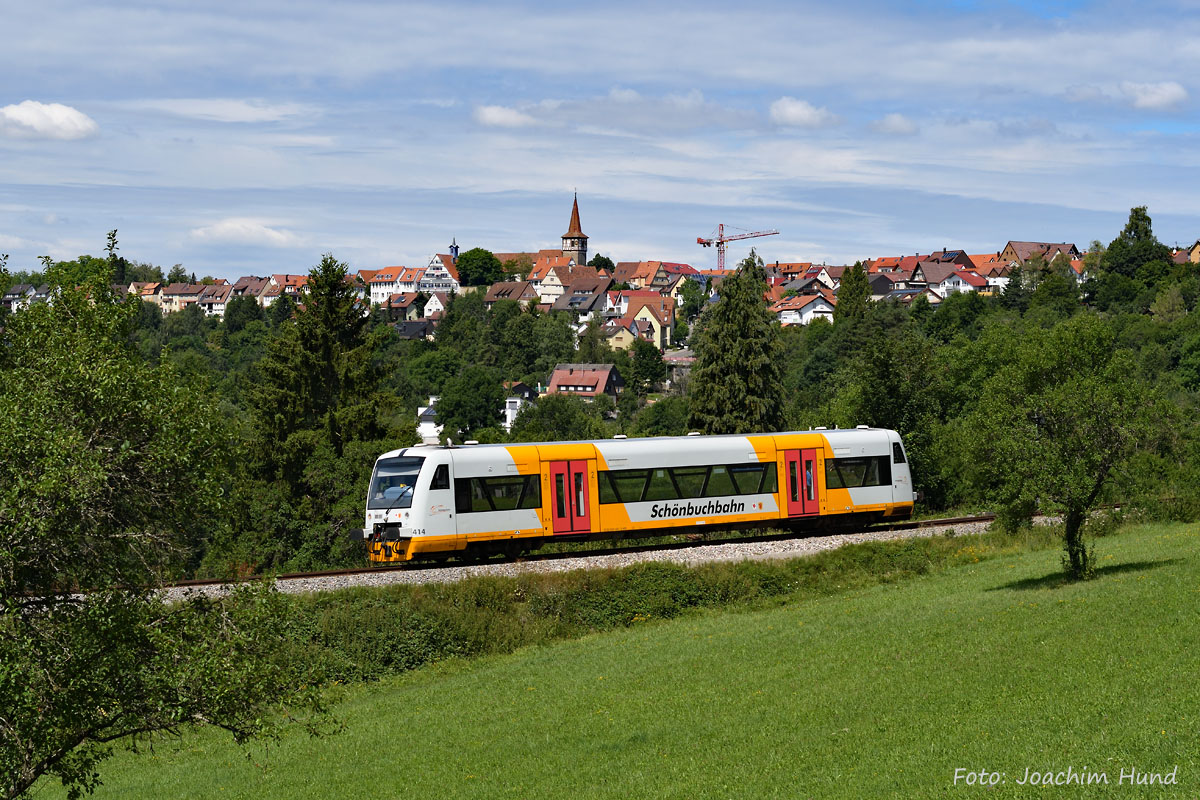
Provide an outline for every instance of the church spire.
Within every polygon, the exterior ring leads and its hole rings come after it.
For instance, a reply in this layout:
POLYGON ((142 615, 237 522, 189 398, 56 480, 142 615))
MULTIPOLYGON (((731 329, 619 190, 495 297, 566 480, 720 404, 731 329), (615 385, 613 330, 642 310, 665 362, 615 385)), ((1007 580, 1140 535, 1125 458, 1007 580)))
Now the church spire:
POLYGON ((577 196, 577 192, 574 199, 569 228, 564 237, 587 239, 587 236, 582 232, 580 223, 577 196))

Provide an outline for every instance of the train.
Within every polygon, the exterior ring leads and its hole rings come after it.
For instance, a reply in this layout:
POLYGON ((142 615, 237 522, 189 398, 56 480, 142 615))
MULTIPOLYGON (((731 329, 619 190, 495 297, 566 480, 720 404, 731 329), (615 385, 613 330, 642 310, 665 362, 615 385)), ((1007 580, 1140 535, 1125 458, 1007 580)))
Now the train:
POLYGON ((364 542, 371 562, 397 562, 457 555, 519 554, 551 541, 573 541, 761 527, 817 530, 911 517, 916 497, 904 445, 896 431, 859 426, 855 428, 735 435, 704 435, 518 444, 419 446, 385 452, 375 462, 369 484, 364 527, 350 534, 364 542))

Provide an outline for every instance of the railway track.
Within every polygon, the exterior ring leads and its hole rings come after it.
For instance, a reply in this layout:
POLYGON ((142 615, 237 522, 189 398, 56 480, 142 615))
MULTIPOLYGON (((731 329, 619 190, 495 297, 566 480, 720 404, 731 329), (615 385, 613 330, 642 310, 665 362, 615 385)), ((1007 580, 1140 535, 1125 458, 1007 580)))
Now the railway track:
POLYGON ((178 581, 164 586, 171 595, 182 596, 194 592, 211 592, 233 584, 273 578, 282 591, 324 591, 356 585, 380 585, 390 583, 418 583, 451 581, 478 574, 514 574, 522 572, 559 571, 597 566, 620 566, 624 563, 606 564, 608 560, 627 563, 651 560, 693 562, 687 557, 661 557, 709 548, 716 550, 715 558, 698 558, 693 560, 732 560, 720 549, 743 552, 733 558, 785 557, 794 550, 799 555, 855 542, 905 537, 894 535, 912 530, 918 536, 922 530, 991 523, 995 517, 994 513, 940 519, 878 524, 861 529, 823 533, 805 532, 783 532, 751 535, 699 536, 671 542, 529 554, 514 560, 500 560, 494 557, 467 558, 451 563, 444 561, 426 561, 355 568, 248 577, 240 580, 210 579, 178 581), (780 556, 765 556, 754 550, 754 545, 783 545, 780 556), (787 548, 788 542, 817 543, 814 547, 787 548))

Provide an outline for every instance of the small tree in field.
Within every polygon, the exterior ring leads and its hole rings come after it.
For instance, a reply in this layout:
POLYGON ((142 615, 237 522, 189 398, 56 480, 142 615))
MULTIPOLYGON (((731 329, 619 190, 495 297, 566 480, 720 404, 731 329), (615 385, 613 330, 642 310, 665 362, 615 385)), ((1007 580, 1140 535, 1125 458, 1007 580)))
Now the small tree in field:
POLYGON ((1064 568, 1073 579, 1090 577, 1094 569, 1093 557, 1083 538, 1083 526, 1089 512, 1095 508, 1109 484, 1139 449, 1151 448, 1164 431, 1165 404, 1139 376, 1127 354, 1116 349, 1114 334, 1103 321, 1091 315, 1079 315, 1048 331, 1028 330, 1012 361, 987 380, 978 403, 962 421, 962 438, 977 480, 1005 509, 1036 508, 1039 503, 1061 510, 1064 520, 1064 568))

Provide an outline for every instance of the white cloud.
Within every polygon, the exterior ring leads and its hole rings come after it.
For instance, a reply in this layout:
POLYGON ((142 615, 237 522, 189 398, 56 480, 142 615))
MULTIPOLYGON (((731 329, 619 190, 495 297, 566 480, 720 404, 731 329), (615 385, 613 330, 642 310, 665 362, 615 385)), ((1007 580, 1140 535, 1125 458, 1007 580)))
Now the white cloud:
POLYGON ((247 218, 229 218, 210 225, 194 228, 189 233, 189 237, 195 240, 212 243, 254 245, 276 247, 288 247, 300 244, 300 238, 295 234, 285 229, 271 227, 258 220, 247 218))
POLYGON ((1119 86, 1124 95, 1135 108, 1162 110, 1173 108, 1188 98, 1188 91, 1179 83, 1172 81, 1168 81, 1156 83, 1138 83, 1126 81, 1119 86))
POLYGON ((499 127, 522 127, 535 124, 536 120, 529 115, 515 109, 495 105, 477 106, 474 112, 475 120, 484 125, 499 127))
POLYGON ((640 94, 635 90, 623 88, 618 86, 611 89, 607 97, 616 102, 633 102, 640 99, 640 94))
POLYGON ((770 107, 770 118, 777 124, 794 127, 816 128, 829 126, 838 123, 838 117, 825 108, 818 108, 803 100, 785 96, 774 102, 770 107))
POLYGON ((872 127, 877 131, 888 134, 905 136, 915 134, 918 129, 915 123, 904 115, 897 113, 890 113, 872 123, 872 127))
POLYGON ((1174 81, 1147 83, 1124 81, 1119 84, 1106 86, 1082 85, 1069 87, 1065 93, 1066 99, 1072 102, 1111 102, 1126 103, 1135 108, 1154 110, 1169 110, 1176 107, 1188 98, 1188 93, 1185 87, 1174 81))
POLYGON ((292 103, 269 103, 259 99, 208 98, 143 100, 129 103, 127 107, 159 111, 184 117, 212 121, 236 123, 252 123, 277 122, 288 118, 316 113, 311 107, 292 103))
POLYGON ((0 108, 0 135, 12 138, 71 140, 85 138, 99 131, 96 122, 75 108, 57 103, 46 104, 30 100, 0 108))

